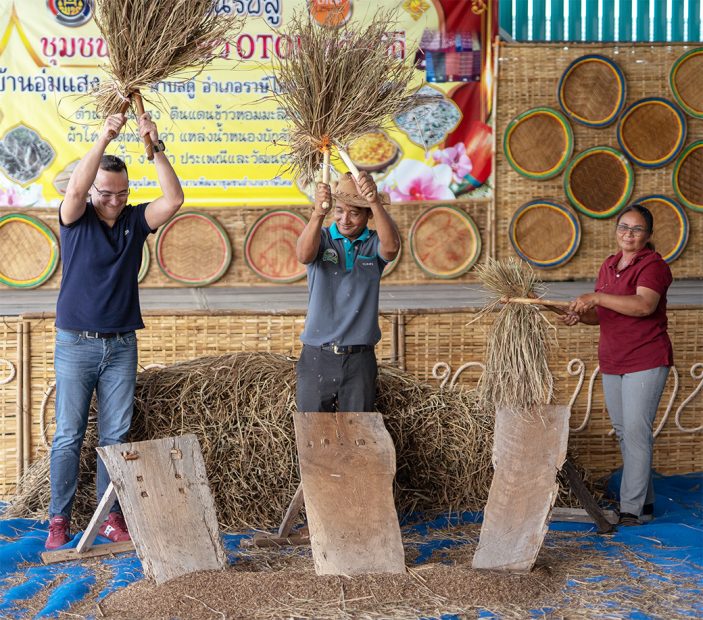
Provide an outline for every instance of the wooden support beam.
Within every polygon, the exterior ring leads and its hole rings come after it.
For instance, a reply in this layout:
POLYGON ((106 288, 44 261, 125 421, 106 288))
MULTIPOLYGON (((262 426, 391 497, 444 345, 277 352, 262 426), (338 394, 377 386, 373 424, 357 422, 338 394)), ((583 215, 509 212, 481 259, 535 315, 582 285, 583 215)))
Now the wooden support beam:
POLYGON ((41 552, 41 559, 44 564, 50 564, 69 561, 81 560, 109 555, 134 551, 135 547, 132 541, 124 541, 126 542, 110 543, 97 545, 86 550, 79 554, 75 548, 41 552))

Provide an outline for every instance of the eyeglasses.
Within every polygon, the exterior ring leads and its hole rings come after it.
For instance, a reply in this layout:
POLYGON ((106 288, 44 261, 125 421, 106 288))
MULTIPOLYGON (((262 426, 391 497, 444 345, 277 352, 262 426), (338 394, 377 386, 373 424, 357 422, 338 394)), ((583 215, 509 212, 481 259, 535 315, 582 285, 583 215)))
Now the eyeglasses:
POLYGON ((618 233, 624 235, 630 232, 635 236, 638 237, 642 236, 649 231, 643 227, 639 226, 631 227, 624 224, 619 224, 615 227, 618 233))
POLYGON ((120 199, 124 199, 131 193, 129 188, 125 190, 115 193, 101 190, 96 187, 93 183, 92 186, 96 191, 101 198, 109 199, 115 197, 120 199))

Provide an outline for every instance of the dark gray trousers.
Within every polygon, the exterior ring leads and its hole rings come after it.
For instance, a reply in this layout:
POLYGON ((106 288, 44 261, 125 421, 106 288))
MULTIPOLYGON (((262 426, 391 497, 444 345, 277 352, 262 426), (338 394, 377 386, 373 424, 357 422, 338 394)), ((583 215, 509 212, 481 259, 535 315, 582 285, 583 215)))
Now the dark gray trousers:
POLYGON ((339 355, 331 351, 312 346, 304 345, 300 358, 296 366, 297 381, 296 396, 297 411, 302 412, 373 412, 376 393, 376 382, 378 371, 374 350, 339 355))

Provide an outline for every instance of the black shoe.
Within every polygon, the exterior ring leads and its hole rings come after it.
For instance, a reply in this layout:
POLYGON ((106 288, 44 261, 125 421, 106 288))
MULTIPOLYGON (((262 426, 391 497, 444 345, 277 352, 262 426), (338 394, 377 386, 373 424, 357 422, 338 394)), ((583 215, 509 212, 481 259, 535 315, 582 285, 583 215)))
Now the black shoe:
POLYGON ((653 521, 654 515, 654 503, 646 504, 643 507, 642 513, 639 518, 642 523, 653 521))
POLYGON ((620 514, 618 524, 622 526, 633 526, 642 525, 642 523, 636 515, 629 513, 624 512, 620 514))

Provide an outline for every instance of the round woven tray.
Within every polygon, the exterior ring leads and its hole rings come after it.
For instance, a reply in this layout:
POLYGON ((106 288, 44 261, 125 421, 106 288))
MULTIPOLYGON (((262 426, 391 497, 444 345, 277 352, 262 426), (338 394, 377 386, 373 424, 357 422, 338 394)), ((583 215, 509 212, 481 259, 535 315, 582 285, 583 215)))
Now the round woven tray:
POLYGON ((186 211, 176 215, 161 229, 156 240, 156 258, 161 271, 169 278, 177 282, 191 286, 203 286, 215 282, 227 271, 232 259, 231 245, 228 236, 216 219, 203 213, 186 211))
POLYGON ((143 247, 142 254, 141 263, 137 278, 138 283, 141 283, 147 275, 150 265, 150 254, 148 246, 145 241, 143 247))
POLYGON ((703 212, 703 139, 692 143, 686 147, 679 157, 674 167, 672 183, 677 198, 686 206, 698 212, 703 212))
POLYGON ((613 216, 627 204, 632 192, 634 181, 634 173, 631 165, 625 156, 618 151, 606 146, 598 146, 586 150, 574 157, 564 175, 564 188, 570 203, 581 212, 590 217, 599 218, 608 218, 613 216))
POLYGON ((544 200, 535 200, 520 206, 513 216, 509 226, 509 237, 512 245, 518 255, 533 266, 544 269, 557 268, 567 263, 575 254, 581 241, 581 226, 577 214, 569 208, 555 202, 544 200))
POLYGON ((635 202, 646 207, 652 213, 654 221, 654 231, 652 240, 657 250, 668 264, 675 261, 683 251, 688 241, 689 233, 689 222, 684 208, 671 198, 661 195, 650 195, 641 198, 635 202))
POLYGON ((527 111, 514 118, 508 125, 504 134, 503 147, 507 161, 520 175, 537 180, 547 179, 556 176, 565 168, 573 151, 573 132, 567 119, 556 110, 546 107, 539 107, 527 111))
POLYGON ((400 261, 402 252, 402 242, 401 242, 398 254, 395 259, 386 265, 383 272, 381 277, 384 278, 386 277, 395 270, 397 266, 400 261))
POLYGON ((283 283, 296 281, 306 276, 306 267, 297 260, 296 253, 296 243, 308 220, 298 214, 287 210, 273 210, 259 217, 250 229, 245 239, 244 252, 246 263, 258 276, 267 281, 283 283))
POLYGON ((52 276, 58 264, 59 251, 57 239, 52 230, 39 219, 25 214, 13 213, 0 217, 0 283, 16 288, 32 288, 40 286, 52 276))
POLYGON ((657 97, 649 97, 637 101, 628 107, 619 122, 617 129, 617 139, 626 156, 636 164, 648 168, 656 168, 664 166, 674 160, 683 147, 687 128, 685 117, 675 104, 665 99, 657 97))
POLYGON ((674 63, 670 72, 669 81, 672 92, 679 105, 690 115, 697 118, 703 118, 703 46, 684 53, 674 63))
POLYGON ((596 128, 606 127, 615 121, 623 109, 626 97, 626 84, 624 76, 618 65, 612 59, 596 54, 589 54, 576 59, 567 67, 558 84, 557 95, 560 105, 569 118, 581 124, 596 128))
POLYGON ((481 241, 478 229, 471 217, 461 209, 448 206, 436 206, 428 209, 414 221, 409 234, 409 245, 414 260, 423 271, 433 277, 445 279, 456 278, 470 269, 479 257, 481 250, 481 241))

